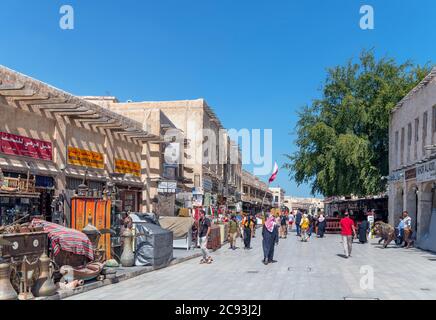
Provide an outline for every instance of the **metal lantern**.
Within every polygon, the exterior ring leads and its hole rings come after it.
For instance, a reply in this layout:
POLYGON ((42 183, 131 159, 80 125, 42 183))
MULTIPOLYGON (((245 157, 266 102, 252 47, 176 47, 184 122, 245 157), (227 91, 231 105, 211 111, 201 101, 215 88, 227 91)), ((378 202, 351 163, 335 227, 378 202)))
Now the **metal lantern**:
POLYGON ((88 191, 89 189, 87 185, 83 183, 78 186, 78 196, 82 197, 86 197, 88 195, 88 191))

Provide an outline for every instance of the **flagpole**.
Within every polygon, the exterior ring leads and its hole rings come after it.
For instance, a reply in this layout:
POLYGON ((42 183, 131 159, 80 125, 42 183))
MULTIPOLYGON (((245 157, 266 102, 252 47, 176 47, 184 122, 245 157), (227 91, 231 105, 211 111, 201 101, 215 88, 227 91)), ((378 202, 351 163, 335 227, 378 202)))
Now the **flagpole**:
POLYGON ((262 201, 262 205, 261 206, 263 215, 265 215, 263 207, 266 196, 270 186, 270 183, 268 183, 268 186, 266 190, 262 201))

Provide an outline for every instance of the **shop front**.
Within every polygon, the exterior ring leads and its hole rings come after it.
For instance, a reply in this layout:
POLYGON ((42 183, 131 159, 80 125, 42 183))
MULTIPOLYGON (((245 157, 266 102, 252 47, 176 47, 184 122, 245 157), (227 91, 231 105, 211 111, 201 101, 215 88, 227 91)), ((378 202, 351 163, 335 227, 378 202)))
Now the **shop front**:
POLYGON ((53 199, 55 187, 55 181, 54 177, 59 172, 53 162, 52 153, 52 142, 4 132, 0 132, 0 186, 2 195, 0 200, 1 204, 1 219, 3 222, 21 218, 27 214, 34 216, 42 216, 49 221, 51 221, 52 210, 51 205, 53 199), (12 217, 15 212, 15 218, 12 217))

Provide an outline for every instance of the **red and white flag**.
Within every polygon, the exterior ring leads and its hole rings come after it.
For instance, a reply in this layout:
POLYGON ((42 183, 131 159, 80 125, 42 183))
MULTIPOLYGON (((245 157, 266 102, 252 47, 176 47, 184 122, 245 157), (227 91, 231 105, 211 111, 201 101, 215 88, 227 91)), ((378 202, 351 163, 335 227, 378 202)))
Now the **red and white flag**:
POLYGON ((269 183, 272 183, 276 178, 278 174, 279 169, 277 163, 275 162, 273 173, 269 180, 269 183))

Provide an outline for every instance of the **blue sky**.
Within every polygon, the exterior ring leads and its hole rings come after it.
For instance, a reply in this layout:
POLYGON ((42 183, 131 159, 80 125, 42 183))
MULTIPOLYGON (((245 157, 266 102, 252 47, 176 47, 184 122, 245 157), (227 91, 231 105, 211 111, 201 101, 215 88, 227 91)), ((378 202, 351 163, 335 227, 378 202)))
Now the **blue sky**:
MULTIPOLYGON (((205 98, 228 128, 273 129, 273 158, 281 165, 285 160, 283 154, 295 151, 293 134, 298 110, 320 94, 326 68, 346 62, 349 58, 356 57, 362 49, 374 48, 378 56, 388 55, 402 61, 409 59, 422 64, 435 60, 436 40, 436 2, 432 0, 395 0, 365 1, 343 0, 260 1, 248 0, 160 0, 150 1, 138 0, 108 1, 0 0, 0 63, 77 95, 115 95, 121 100, 171 100, 205 98), (59 8, 65 4, 71 4, 75 10, 75 29, 66 31, 59 28, 59 8), (372 5, 375 11, 375 30, 363 30, 359 29, 360 7, 365 4, 372 5)), ((288 195, 305 196, 310 195, 310 186, 298 186, 287 178, 287 172, 281 171, 274 185, 283 187, 288 195)))

